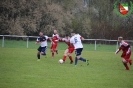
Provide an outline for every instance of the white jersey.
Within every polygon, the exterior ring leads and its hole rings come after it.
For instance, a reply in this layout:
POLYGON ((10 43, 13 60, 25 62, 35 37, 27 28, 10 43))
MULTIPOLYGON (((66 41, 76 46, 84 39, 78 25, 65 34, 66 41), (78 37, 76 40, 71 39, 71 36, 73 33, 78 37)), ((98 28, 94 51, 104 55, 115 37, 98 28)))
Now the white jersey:
POLYGON ((122 40, 120 44, 121 47, 122 45, 126 47, 129 45, 128 43, 122 40))
POLYGON ((42 37, 38 37, 36 41, 39 42, 40 42, 40 46, 43 47, 47 46, 47 44, 48 36, 44 36, 42 37))
POLYGON ((70 42, 71 43, 74 45, 75 49, 82 48, 83 48, 82 41, 81 40, 81 36, 79 34, 75 34, 75 35, 71 37, 70 42))

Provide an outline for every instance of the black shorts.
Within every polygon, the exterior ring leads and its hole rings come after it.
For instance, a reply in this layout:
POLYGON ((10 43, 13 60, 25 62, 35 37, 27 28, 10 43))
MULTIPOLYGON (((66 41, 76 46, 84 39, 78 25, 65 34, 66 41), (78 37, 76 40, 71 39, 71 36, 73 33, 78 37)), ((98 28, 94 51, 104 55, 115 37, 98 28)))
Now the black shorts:
POLYGON ((77 57, 78 56, 81 55, 83 48, 77 48, 79 49, 75 49, 75 53, 77 57))
POLYGON ((45 46, 46 47, 42 47, 40 46, 37 50, 41 52, 46 53, 46 51, 47 47, 45 46))

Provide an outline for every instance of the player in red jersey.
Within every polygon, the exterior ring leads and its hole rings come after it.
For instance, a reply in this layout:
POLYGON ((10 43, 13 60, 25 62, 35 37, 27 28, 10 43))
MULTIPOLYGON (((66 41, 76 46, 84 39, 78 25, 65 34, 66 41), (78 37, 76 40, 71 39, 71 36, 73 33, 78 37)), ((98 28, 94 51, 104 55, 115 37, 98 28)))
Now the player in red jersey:
POLYGON ((58 46, 59 36, 57 30, 54 30, 54 35, 53 33, 52 38, 51 47, 52 57, 54 57, 54 53, 55 51, 58 55, 58 50, 56 50, 57 44, 58 46))
POLYGON ((126 70, 129 70, 129 68, 127 64, 128 62, 131 66, 132 64, 132 60, 130 59, 131 53, 131 47, 127 42, 123 40, 123 37, 118 37, 118 41, 120 42, 120 46, 118 50, 116 50, 115 54, 117 54, 121 49, 123 52, 121 56, 123 64, 126 68, 126 70))
POLYGON ((60 41, 65 42, 68 46, 69 47, 65 50, 63 58, 62 58, 65 63, 65 61, 67 56, 68 56, 70 60, 70 64, 74 63, 73 62, 73 60, 71 54, 74 50, 74 46, 71 44, 70 43, 70 39, 69 35, 66 34, 65 38, 60 39, 60 41))

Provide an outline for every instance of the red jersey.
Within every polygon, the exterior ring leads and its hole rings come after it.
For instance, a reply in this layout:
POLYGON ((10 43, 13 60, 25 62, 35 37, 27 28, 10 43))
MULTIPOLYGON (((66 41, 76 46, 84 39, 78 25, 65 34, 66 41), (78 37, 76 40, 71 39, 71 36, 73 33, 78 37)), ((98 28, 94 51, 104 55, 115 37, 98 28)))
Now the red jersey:
POLYGON ((127 53, 127 54, 131 52, 131 48, 129 44, 125 41, 122 40, 120 44, 120 46, 118 50, 115 52, 117 53, 121 50, 126 53, 127 53))
POLYGON ((59 35, 57 34, 53 34, 52 36, 52 40, 54 43, 58 43, 59 39, 59 35))
POLYGON ((68 48, 74 48, 74 47, 70 42, 70 36, 67 40, 67 38, 62 38, 61 41, 65 42, 68 46, 68 48))

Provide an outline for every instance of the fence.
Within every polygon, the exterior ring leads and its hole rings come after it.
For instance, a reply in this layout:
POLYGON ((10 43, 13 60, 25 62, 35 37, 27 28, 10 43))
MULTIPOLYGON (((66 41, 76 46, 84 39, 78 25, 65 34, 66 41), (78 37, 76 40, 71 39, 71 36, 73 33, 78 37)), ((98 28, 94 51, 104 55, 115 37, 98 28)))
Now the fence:
POLYGON ((26 46, 28 49, 29 45, 29 38, 37 38, 37 36, 24 36, 12 35, 0 35, 2 38, 2 47, 4 47, 4 43, 5 37, 13 37, 22 38, 26 38, 27 39, 26 43, 28 43, 26 45, 28 46, 26 46))
MULTIPOLYGON (((19 38, 26 38, 26 48, 30 47, 29 46, 29 38, 37 38, 39 36, 25 36, 11 35, 0 35, 1 38, 2 36, 2 46, 3 48, 5 44, 4 40, 5 42, 5 37, 13 37, 16 38, 14 37, 19 38)), ((119 45, 117 40, 113 40, 103 39, 85 39, 85 41, 94 41, 94 50, 97 50, 97 42, 99 41, 112 42, 116 42, 116 50, 118 48, 118 44, 119 45)), ((133 40, 125 40, 128 42, 133 43, 133 40)))

